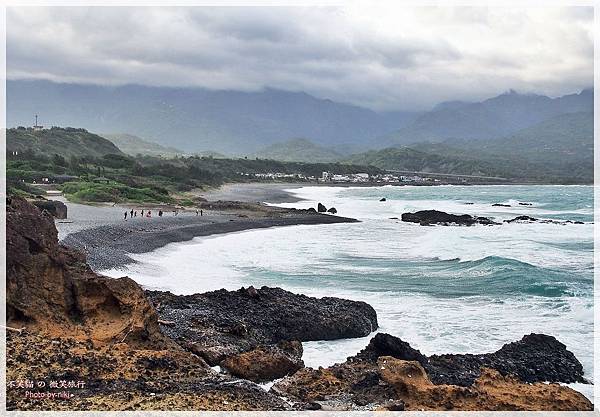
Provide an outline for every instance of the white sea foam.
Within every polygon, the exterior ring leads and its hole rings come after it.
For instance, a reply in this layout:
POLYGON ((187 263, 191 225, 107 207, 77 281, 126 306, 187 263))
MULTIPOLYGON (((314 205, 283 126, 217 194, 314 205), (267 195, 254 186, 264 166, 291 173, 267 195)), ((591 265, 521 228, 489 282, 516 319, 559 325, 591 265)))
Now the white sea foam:
MULTIPOLYGON (((496 217, 501 220, 523 214, 540 216, 543 210, 557 214, 580 212, 588 210, 569 206, 562 211, 551 205, 542 209, 546 202, 527 199, 536 206, 494 207, 488 202, 475 201, 467 206, 468 196, 451 200, 434 198, 435 190, 403 190, 387 187, 370 190, 359 188, 305 187, 292 191, 306 200, 288 205, 302 208, 313 207, 320 201, 329 207, 335 206, 340 214, 361 219, 362 223, 300 226, 256 230, 205 238, 197 238, 190 242, 173 244, 147 254, 132 255, 140 262, 120 271, 107 271, 111 276, 129 275, 144 286, 185 294, 224 288, 232 290, 244 286, 276 286, 313 296, 334 296, 365 301, 377 310, 381 331, 400 337, 425 354, 446 353, 490 352, 531 332, 552 334, 568 346, 582 362, 588 379, 593 378, 593 301, 591 294, 555 296, 503 293, 504 287, 486 289, 486 279, 495 271, 475 266, 467 272, 458 270, 453 258, 463 262, 476 261, 491 257, 517 261, 534 266, 542 281, 545 274, 560 274, 557 282, 542 285, 569 285, 570 276, 591 277, 593 257, 591 248, 593 225, 505 224, 501 226, 447 227, 425 227, 388 219, 409 211, 434 208, 443 211, 496 217), (458 278, 471 295, 453 294, 444 279, 458 278), (389 198, 392 192, 411 192, 410 199, 389 198), (424 198, 420 201, 414 194, 423 192, 424 198), (378 201, 388 193, 387 202, 378 201), (435 259, 448 261, 443 265, 435 259)), ((328 366, 356 353, 368 344, 370 336, 358 339, 304 342, 304 360, 308 367, 328 366)), ((535 276, 510 276, 518 287, 535 276)), ((459 187, 441 187, 446 193, 463 190, 459 187)), ((516 204, 521 200, 504 198, 498 202, 516 204)))

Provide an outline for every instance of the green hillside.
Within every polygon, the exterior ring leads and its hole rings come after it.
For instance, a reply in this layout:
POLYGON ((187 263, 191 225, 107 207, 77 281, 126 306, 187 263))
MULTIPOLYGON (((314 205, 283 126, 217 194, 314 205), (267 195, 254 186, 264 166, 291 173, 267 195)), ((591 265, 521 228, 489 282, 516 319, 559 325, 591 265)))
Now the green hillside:
POLYGON ((37 130, 30 128, 15 128, 7 129, 6 140, 7 153, 18 152, 31 152, 40 155, 51 156, 55 154, 65 158, 72 157, 102 157, 109 154, 123 155, 122 151, 115 146, 112 142, 98 135, 91 133, 84 129, 72 128, 63 128, 53 127, 49 129, 37 130))
POLYGON ((331 162, 340 159, 341 155, 333 150, 315 144, 309 140, 299 138, 284 142, 274 144, 263 149, 256 154, 257 157, 267 159, 291 162, 331 162))
POLYGON ((545 182, 593 183, 593 114, 588 112, 564 114, 550 118, 530 127, 519 131, 507 137, 491 140, 450 140, 440 143, 417 143, 408 146, 413 150, 430 154, 443 155, 448 158, 477 160, 489 168, 491 172, 504 172, 507 177, 512 178, 545 182))
POLYGON ((178 149, 171 147, 166 147, 150 141, 145 140, 137 136, 124 133, 122 134, 102 134, 100 135, 109 140, 125 153, 132 156, 141 155, 171 157, 184 154, 184 152, 178 149))
POLYGON ((406 147, 399 148, 387 148, 382 150, 363 153, 350 156, 343 162, 365 165, 371 165, 383 169, 394 170, 439 173, 506 177, 508 173, 484 161, 448 155, 424 152, 420 150, 413 149, 406 147))

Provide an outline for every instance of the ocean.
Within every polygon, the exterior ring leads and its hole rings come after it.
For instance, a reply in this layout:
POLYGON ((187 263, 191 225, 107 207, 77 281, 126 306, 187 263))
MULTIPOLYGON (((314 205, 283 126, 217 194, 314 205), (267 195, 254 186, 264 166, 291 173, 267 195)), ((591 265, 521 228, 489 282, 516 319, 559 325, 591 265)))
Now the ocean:
MULTIPOLYGON (((483 353, 493 351, 532 332, 553 335, 566 345, 584 365, 586 379, 593 380, 593 189, 589 186, 458 186, 306 187, 289 190, 304 201, 277 205, 301 208, 316 207, 317 202, 336 207, 339 215, 357 218, 361 223, 273 228, 195 239, 190 242, 172 244, 151 253, 131 256, 139 262, 124 270, 104 272, 113 276, 128 275, 146 287, 187 294, 223 288, 236 290, 242 286, 275 286, 313 296, 334 296, 364 301, 376 308, 380 326, 379 330, 401 338, 425 354, 444 353, 483 353), (491 217, 499 221, 523 215, 546 219, 580 221, 586 224, 503 224, 499 226, 422 226, 393 219, 405 212, 433 209, 454 213, 491 217), (510 207, 492 206, 496 202, 510 207)), ((366 346, 371 336, 365 338, 304 343, 304 361, 308 367, 328 366, 344 360, 366 346)), ((578 385, 577 389, 591 397, 592 387, 578 385)))

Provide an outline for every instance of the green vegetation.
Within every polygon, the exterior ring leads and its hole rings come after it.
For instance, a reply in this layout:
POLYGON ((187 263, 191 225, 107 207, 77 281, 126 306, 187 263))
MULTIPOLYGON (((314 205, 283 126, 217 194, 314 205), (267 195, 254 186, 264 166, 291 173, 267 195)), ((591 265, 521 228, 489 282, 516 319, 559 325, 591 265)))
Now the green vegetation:
MULTIPOLYGON (((373 174, 382 172, 379 168, 333 163, 313 163, 287 162, 259 159, 221 159, 197 156, 166 159, 161 157, 145 156, 132 157, 121 153, 98 155, 77 155, 68 147, 73 143, 75 148, 79 148, 81 135, 87 133, 74 129, 65 129, 60 132, 54 129, 33 132, 40 139, 31 143, 47 142, 46 134, 65 138, 72 137, 72 142, 64 139, 63 148, 54 154, 48 154, 49 150, 41 152, 28 148, 7 155, 7 179, 9 193, 30 192, 28 183, 53 183, 62 184, 62 191, 70 198, 78 201, 143 202, 176 202, 186 205, 194 205, 194 200, 186 192, 199 188, 218 186, 226 182, 269 181, 259 174, 271 173, 296 174, 304 177, 285 178, 290 181, 301 181, 310 176, 319 177, 324 170, 343 174, 366 172, 373 174)), ((21 129, 8 129, 7 140, 10 147, 14 141, 21 142, 22 134, 21 129)), ((97 135, 95 140, 106 141, 97 135)))
POLYGON ((124 202, 157 203, 169 203, 174 200, 166 194, 163 194, 150 188, 134 188, 126 185, 111 181, 107 183, 101 183, 86 181, 75 181, 65 183, 61 188, 64 194, 72 201, 89 202, 124 202))
POLYGON ((352 163, 372 165, 383 169, 390 170, 456 174, 486 176, 497 176, 506 178, 510 177, 509 172, 505 170, 497 168, 491 164, 462 156, 446 156, 442 154, 431 153, 406 147, 399 148, 388 148, 377 151, 371 151, 364 153, 350 156, 346 161, 352 163))
POLYGON ((72 128, 69 127, 65 128, 53 127, 49 129, 37 130, 31 128, 19 127, 7 130, 7 154, 17 153, 28 151, 42 155, 51 156, 56 154, 66 158, 73 156, 82 156, 101 157, 108 154, 121 154, 122 152, 110 141, 97 135, 91 133, 84 129, 72 128))
POLYGON ((379 151, 371 151, 350 156, 345 161, 360 164, 373 165, 383 169, 502 177, 521 182, 532 182, 576 184, 593 182, 593 113, 570 113, 553 117, 528 128, 519 131, 508 137, 491 140, 463 140, 453 139, 442 142, 422 142, 402 147, 387 148, 379 151))

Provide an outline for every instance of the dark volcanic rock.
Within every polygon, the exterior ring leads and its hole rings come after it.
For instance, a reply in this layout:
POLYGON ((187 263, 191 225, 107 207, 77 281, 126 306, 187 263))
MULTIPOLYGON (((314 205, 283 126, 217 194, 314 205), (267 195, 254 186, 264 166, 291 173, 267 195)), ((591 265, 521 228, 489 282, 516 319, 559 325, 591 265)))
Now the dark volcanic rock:
POLYGON ((524 202, 519 202, 518 204, 522 206, 530 206, 534 205, 532 203, 524 202))
POLYGON ((186 348, 201 356, 212 365, 218 364, 227 357, 256 348, 261 345, 275 344, 281 341, 333 340, 343 338, 362 337, 367 335, 377 328, 377 318, 375 310, 366 303, 329 297, 317 298, 296 294, 277 288, 262 287, 252 294, 243 288, 237 291, 220 290, 206 293, 186 296, 177 296, 168 292, 154 291, 146 291, 148 296, 157 308, 160 319, 174 323, 168 326, 162 326, 163 332, 186 348))
POLYGON ((505 223, 521 222, 525 223, 534 222, 539 221, 537 220, 539 219, 524 215, 522 215, 508 220, 504 220, 505 223))
POLYGON ((327 209, 323 204, 319 202, 317 208, 317 210, 319 213, 323 213, 327 211, 327 209))
POLYGON ((550 380, 565 379, 565 375, 555 373, 563 366, 568 368, 577 360, 565 353, 564 346, 551 337, 542 335, 528 335, 518 342, 507 344, 496 353, 481 355, 446 355, 463 361, 449 361, 450 367, 440 368, 439 356, 426 357, 396 337, 384 334, 377 334, 363 351, 344 362, 320 369, 304 368, 273 385, 272 391, 299 403, 303 409, 310 409, 310 404, 316 402, 325 408, 336 410, 478 410, 503 411, 566 410, 590 410, 594 407, 583 395, 567 387, 536 382, 550 380), (544 370, 554 369, 550 373, 536 372, 534 379, 523 373, 524 368, 544 370), (434 378, 443 379, 449 371, 451 376, 441 383, 434 382, 434 378), (456 384, 452 382, 461 382, 461 378, 473 378, 468 383, 456 384), (473 357, 478 361, 468 363, 473 357))
POLYGON ((332 207, 328 209, 327 212, 332 213, 330 214, 335 214, 337 213, 337 209, 334 207, 332 207))
POLYGON ((41 210, 45 210, 49 212, 54 218, 61 219, 67 219, 67 206, 63 203, 59 201, 45 200, 35 200, 31 202, 41 210))
POLYGON ((434 355, 429 358, 429 366, 428 371, 433 382, 439 384, 450 383, 465 386, 471 385, 479 375, 481 366, 496 369, 503 375, 514 375, 524 382, 560 382, 564 383, 587 382, 583 377, 583 368, 581 364, 571 352, 567 350, 565 345, 561 343, 554 337, 541 334, 531 334, 524 337, 519 341, 506 344, 497 352, 480 355, 473 355, 469 354, 459 355, 448 354, 444 355, 434 355))
POLYGON ((383 202, 387 201, 388 200, 384 197, 385 198, 382 198, 378 201, 383 202))
POLYGON ((525 336, 519 341, 506 344, 496 352, 476 355, 472 354, 454 354, 434 355, 427 357, 399 338, 386 334, 378 333, 364 350, 357 354, 353 359, 364 360, 373 362, 382 356, 389 356, 399 359, 419 362, 427 372, 428 376, 434 384, 447 384, 463 386, 469 386, 480 376, 482 367, 492 368, 498 371, 503 375, 512 375, 524 382, 530 383, 537 382, 561 382, 565 383, 584 382, 582 365, 571 352, 567 350, 565 345, 561 343, 553 337, 541 334, 532 334, 525 336))
POLYGON ((493 225, 499 224, 488 218, 484 217, 474 217, 468 214, 458 215, 451 214, 435 210, 424 210, 422 211, 418 211, 414 213, 403 213, 401 217, 402 221, 409 222, 418 223, 422 225, 431 225, 435 224, 444 225, 449 225, 453 224, 458 225, 466 225, 468 226, 476 224, 493 225))
POLYGON ((499 203, 495 203, 491 205, 494 207, 511 207, 511 205, 499 203))
POLYGON ((399 359, 417 361, 424 366, 427 364, 428 360, 426 356, 422 354, 417 350, 413 348, 407 343, 398 338, 385 333, 377 333, 370 341, 366 348, 357 354, 356 357, 362 360, 376 361, 381 356, 391 356, 399 359))

